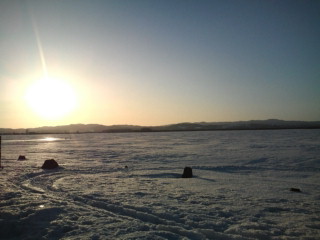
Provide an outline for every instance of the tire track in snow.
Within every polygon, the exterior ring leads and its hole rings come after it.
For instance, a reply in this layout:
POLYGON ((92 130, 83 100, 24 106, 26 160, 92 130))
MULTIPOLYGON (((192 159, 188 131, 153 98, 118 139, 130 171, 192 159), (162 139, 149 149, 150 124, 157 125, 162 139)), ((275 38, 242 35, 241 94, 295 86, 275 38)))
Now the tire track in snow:
MULTIPOLYGON (((170 232, 179 235, 179 236, 194 239, 206 239, 209 234, 219 234, 212 230, 206 229, 198 229, 198 231, 193 231, 191 226, 187 225, 180 221, 174 221, 163 217, 153 213, 147 208, 143 211, 132 206, 125 206, 119 202, 112 202, 106 199, 100 200, 95 198, 94 196, 71 193, 60 188, 56 188, 54 185, 57 181, 61 180, 63 181, 65 177, 72 177, 72 175, 76 178, 79 173, 61 170, 54 170, 53 172, 45 171, 31 173, 21 176, 18 186, 31 194, 39 194, 44 195, 47 199, 47 204, 52 203, 59 204, 65 208, 67 207, 70 211, 79 212, 80 208, 84 213, 86 212, 93 215, 102 211, 107 214, 108 217, 112 217, 117 221, 137 221, 141 224, 146 224, 151 228, 157 231, 161 231, 170 232)), ((88 175, 82 173, 80 175, 88 175)))

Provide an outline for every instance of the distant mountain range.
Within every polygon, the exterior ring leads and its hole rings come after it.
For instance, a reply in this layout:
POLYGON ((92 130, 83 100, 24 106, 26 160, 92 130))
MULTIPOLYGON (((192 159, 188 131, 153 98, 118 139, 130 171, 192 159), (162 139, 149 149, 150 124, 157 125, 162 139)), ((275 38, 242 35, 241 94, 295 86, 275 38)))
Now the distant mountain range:
POLYGON ((148 126, 126 125, 113 125, 109 126, 96 124, 75 124, 60 126, 32 128, 25 129, 23 128, 18 129, 0 128, 0 134, 34 134, 57 133, 91 133, 134 132, 150 132, 173 131, 201 131, 224 130, 256 130, 279 129, 320 129, 320 121, 286 121, 274 119, 270 119, 268 120, 253 120, 249 121, 227 122, 200 122, 192 123, 188 122, 159 126, 148 126))

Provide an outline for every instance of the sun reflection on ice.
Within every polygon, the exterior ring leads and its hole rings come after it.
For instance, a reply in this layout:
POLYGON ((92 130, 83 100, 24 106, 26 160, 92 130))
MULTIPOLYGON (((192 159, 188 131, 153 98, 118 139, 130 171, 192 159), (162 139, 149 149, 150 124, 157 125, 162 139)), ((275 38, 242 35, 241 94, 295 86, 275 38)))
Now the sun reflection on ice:
POLYGON ((42 139, 39 140, 44 141, 50 142, 59 140, 59 138, 50 137, 46 137, 42 139))

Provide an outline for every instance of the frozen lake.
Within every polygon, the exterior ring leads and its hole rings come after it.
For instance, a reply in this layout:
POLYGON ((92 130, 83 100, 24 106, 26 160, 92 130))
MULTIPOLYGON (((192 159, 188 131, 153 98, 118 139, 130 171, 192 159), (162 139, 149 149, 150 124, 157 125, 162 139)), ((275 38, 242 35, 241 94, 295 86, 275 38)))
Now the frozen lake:
POLYGON ((320 130, 284 130, 266 131, 231 131, 97 134, 10 136, 2 136, 2 164, 5 168, 0 171, 0 238, 5 239, 256 239, 320 239, 320 130), (44 160, 54 158, 62 168, 55 170, 41 170, 44 160), (192 166, 194 178, 184 180, 181 175, 185 166, 192 166), (27 161, 17 161, 18 155, 26 155, 27 161), (299 188, 302 192, 292 192, 289 188, 299 188))

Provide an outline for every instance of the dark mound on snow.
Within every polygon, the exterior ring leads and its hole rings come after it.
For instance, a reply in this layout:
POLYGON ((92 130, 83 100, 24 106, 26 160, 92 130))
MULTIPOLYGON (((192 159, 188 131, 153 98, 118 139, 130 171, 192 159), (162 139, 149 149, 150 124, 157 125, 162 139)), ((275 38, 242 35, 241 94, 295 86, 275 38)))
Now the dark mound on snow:
POLYGON ((190 167, 186 167, 185 166, 184 171, 182 175, 182 178, 192 178, 193 177, 192 168, 190 167))
POLYGON ((48 159, 50 160, 45 160, 45 161, 41 168, 44 169, 54 169, 59 167, 58 163, 53 159, 48 159))
POLYGON ((18 160, 20 161, 27 160, 27 158, 23 155, 19 155, 18 160))

